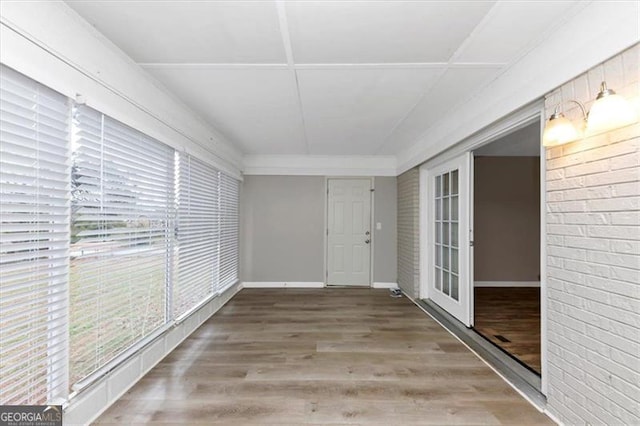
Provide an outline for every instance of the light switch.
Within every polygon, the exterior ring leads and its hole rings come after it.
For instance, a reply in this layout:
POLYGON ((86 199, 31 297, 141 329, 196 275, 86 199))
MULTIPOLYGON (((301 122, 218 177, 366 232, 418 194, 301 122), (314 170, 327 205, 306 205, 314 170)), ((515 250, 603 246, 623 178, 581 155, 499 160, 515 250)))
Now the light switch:
POLYGON ((376 225, 376 230, 381 230, 382 228, 382 224, 379 222, 377 222, 376 225))

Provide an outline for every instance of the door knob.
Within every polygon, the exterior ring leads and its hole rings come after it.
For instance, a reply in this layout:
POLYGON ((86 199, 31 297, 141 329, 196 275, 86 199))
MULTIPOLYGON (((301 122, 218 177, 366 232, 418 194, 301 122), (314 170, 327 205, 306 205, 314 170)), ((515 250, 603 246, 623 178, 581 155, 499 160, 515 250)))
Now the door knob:
POLYGON ((370 235, 370 233, 371 232, 367 231, 366 230, 365 235, 369 236, 367 235, 370 235))
POLYGON ((364 241, 366 242, 364 243, 369 244, 370 242, 370 240, 368 239, 364 241))

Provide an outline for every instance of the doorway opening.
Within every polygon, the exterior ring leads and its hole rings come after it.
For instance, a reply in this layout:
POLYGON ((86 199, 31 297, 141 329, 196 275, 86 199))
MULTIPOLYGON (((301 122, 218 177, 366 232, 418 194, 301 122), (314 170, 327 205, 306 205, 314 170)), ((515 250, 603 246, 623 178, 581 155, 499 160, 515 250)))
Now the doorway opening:
POLYGON ((536 121, 473 151, 473 259, 473 328, 477 333, 537 375, 541 376, 541 305, 540 282, 541 267, 540 250, 540 211, 540 123, 536 121))

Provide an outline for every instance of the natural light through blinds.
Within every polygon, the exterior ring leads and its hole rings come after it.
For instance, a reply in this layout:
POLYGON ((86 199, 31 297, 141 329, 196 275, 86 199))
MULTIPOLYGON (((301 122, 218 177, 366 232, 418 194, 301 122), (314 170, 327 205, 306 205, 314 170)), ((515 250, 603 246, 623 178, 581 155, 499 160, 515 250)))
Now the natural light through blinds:
POLYGON ((238 281, 238 243, 239 181, 192 155, 178 151, 86 105, 75 105, 66 97, 4 66, 0 66, 1 87, 0 146, 0 405, 59 404, 68 401, 168 329, 197 310, 200 306, 238 281))
POLYGON ((0 362, 0 404, 40 404, 63 401, 67 395, 67 296, 69 229, 69 159, 68 148, 69 108, 67 98, 4 66, 0 70, 1 105, 0 110, 0 362))
POLYGON ((72 228, 70 293, 71 309, 70 355, 72 384, 104 365, 120 353, 148 335, 167 321, 165 292, 168 284, 171 258, 170 245, 174 198, 174 149, 154 140, 137 131, 86 106, 75 108, 74 121, 72 192, 72 228))
POLYGON ((208 297, 215 293, 218 281, 219 249, 219 171, 190 155, 181 153, 178 157, 177 214, 177 240, 176 249, 177 253, 176 280, 174 287, 174 315, 178 317, 196 306, 208 297))
POLYGON ((238 278, 238 267, 239 251, 238 247, 239 233, 239 181, 221 172, 220 197, 221 231, 220 235, 221 259, 219 285, 221 291, 234 284, 238 278))

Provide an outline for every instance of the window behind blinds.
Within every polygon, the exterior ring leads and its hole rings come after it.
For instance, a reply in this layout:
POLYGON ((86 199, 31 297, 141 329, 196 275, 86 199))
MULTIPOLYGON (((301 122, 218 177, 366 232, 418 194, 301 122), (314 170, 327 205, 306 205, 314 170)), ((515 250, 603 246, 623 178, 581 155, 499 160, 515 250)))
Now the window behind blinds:
POLYGON ((86 106, 80 106, 75 110, 74 119, 72 190, 72 227, 70 297, 71 304, 70 345, 71 384, 77 382, 153 332, 167 321, 166 289, 170 283, 171 267, 171 253, 174 207, 174 150, 86 106))
POLYGON ((178 157, 177 212, 177 263, 175 276, 173 305, 175 318, 184 314, 216 292, 218 277, 219 251, 219 171, 190 155, 179 153, 178 157))
POLYGON ((70 107, 67 98, 2 65, 0 69, 0 341, 0 405, 44 404, 58 402, 67 396, 67 295, 69 224, 69 178, 68 127, 70 107))
POLYGON ((221 291, 232 285, 238 280, 239 252, 239 181, 223 173, 220 173, 220 253, 219 290, 221 291))

